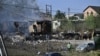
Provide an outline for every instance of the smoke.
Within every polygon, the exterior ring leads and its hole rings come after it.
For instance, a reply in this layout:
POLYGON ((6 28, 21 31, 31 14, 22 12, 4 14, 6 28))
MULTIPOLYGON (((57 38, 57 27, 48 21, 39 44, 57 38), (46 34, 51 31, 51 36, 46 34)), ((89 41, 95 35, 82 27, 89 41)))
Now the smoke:
POLYGON ((40 20, 44 20, 40 17, 39 12, 39 8, 35 0, 0 0, 0 31, 6 32, 9 31, 7 32, 12 31, 10 32, 15 31, 15 28, 13 23, 16 22, 21 22, 20 25, 23 31, 28 31, 26 29, 28 28, 24 25, 29 25, 25 23, 21 23, 24 22, 35 21, 40 20), (24 30, 23 28, 24 26, 24 30))
POLYGON ((1 22, 6 21, 32 21, 35 20, 33 21, 37 20, 41 20, 40 16, 39 15, 39 8, 35 0, 0 0, 0 20, 1 22))

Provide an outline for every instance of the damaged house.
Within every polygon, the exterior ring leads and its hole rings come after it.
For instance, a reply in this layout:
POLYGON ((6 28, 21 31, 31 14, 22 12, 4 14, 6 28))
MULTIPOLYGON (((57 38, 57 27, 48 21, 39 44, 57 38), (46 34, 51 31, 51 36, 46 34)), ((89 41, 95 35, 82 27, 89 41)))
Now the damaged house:
POLYGON ((36 5, 36 0, 7 0, 3 1, 5 0, 0 0, 0 30, 3 34, 14 33, 19 32, 26 35, 29 35, 29 33, 42 33, 40 34, 51 32, 51 19, 49 17, 45 17, 44 14, 42 16, 41 13, 37 4, 36 5))

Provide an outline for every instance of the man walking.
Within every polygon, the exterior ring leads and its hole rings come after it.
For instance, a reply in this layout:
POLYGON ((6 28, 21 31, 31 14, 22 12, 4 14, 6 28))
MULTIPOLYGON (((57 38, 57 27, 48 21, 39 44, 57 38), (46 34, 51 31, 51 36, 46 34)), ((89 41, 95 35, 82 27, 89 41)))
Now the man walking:
POLYGON ((68 51, 72 50, 71 49, 71 44, 72 43, 68 42, 67 47, 68 51))

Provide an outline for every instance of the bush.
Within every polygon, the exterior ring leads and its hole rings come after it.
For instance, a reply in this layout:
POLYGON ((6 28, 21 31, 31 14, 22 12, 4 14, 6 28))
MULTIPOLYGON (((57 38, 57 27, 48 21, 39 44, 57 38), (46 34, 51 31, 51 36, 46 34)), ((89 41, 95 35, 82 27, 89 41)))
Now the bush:
POLYGON ((95 45, 95 47, 96 49, 100 49, 100 36, 96 37, 94 37, 95 45))

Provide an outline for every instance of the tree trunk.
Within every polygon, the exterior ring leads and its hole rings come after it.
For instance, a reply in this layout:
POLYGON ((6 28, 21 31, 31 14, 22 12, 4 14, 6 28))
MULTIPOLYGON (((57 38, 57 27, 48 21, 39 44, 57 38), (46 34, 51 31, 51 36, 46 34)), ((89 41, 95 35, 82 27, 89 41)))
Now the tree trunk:
POLYGON ((94 38, 94 30, 92 30, 91 37, 93 41, 94 38))

